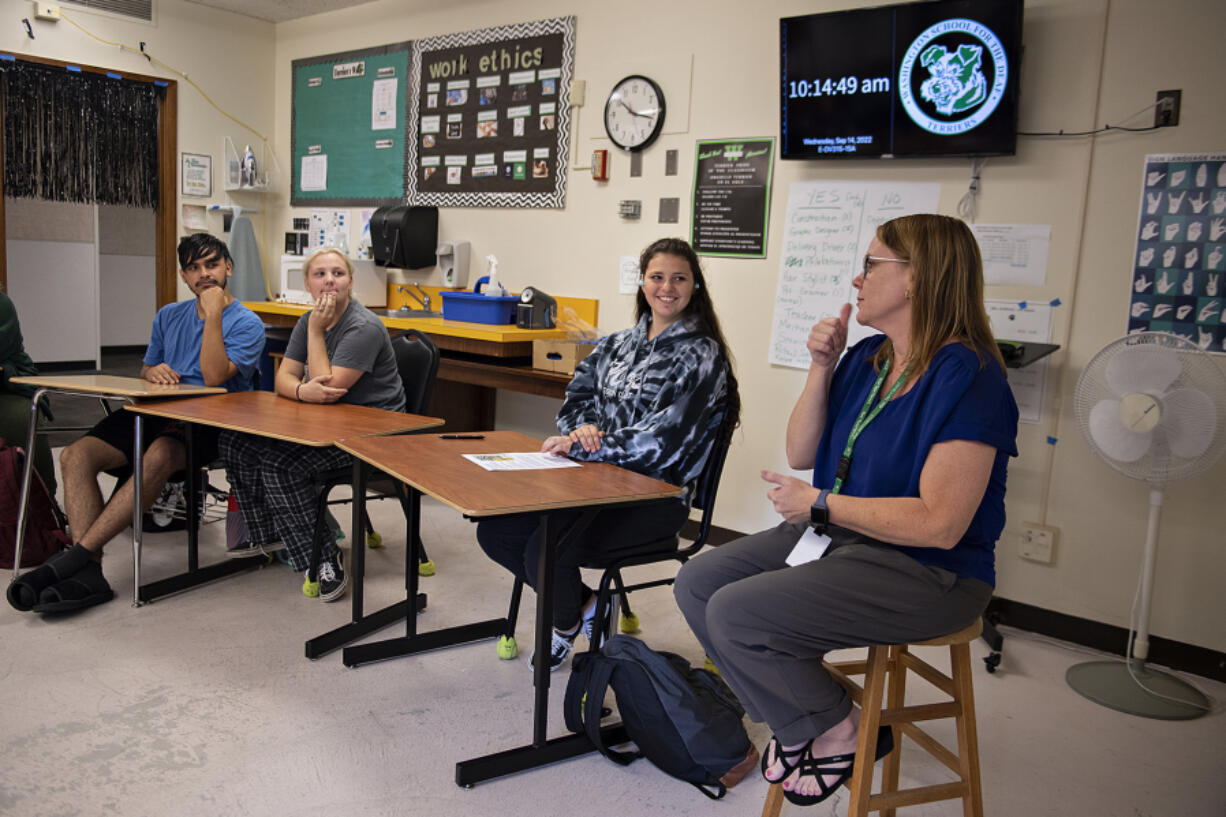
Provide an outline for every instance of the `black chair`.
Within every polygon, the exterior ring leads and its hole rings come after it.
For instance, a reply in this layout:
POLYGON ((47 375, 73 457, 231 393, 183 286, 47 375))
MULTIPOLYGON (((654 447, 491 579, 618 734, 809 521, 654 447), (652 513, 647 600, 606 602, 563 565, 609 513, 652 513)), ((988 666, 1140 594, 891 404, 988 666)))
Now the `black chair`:
MULTIPOLYGON (((440 351, 427 335, 415 329, 411 329, 393 338, 391 342, 406 399, 405 413, 424 414, 430 403, 440 361, 440 351)), ((323 536, 331 535, 328 527, 326 510, 328 505, 351 501, 341 500, 329 502, 329 492, 338 485, 351 483, 352 467, 346 466, 317 475, 315 481, 319 494, 319 498, 308 580, 316 582, 318 567, 321 559, 323 536)), ((411 511, 420 512, 420 495, 415 493, 411 499, 402 482, 380 472, 375 472, 368 483, 368 499, 398 498, 406 516, 406 530, 411 511)), ((421 555, 418 569, 419 575, 432 575, 435 567, 429 559, 417 533, 409 530, 406 535, 416 536, 421 555)), ((367 543, 373 548, 381 545, 381 538, 373 529, 367 515, 367 543)), ((354 547, 362 546, 354 532, 354 547)))
MULTIPOLYGON (((615 591, 620 601, 622 632, 638 632, 638 621, 629 604, 628 594, 643 589, 674 584, 673 577, 626 584, 620 572, 625 568, 674 560, 683 564, 706 545, 712 523, 717 491, 731 441, 733 426, 731 418, 725 416, 718 427, 715 439, 691 499, 691 506, 701 511, 698 533, 690 545, 682 549, 679 533, 651 543, 649 549, 637 555, 607 563, 594 563, 583 566, 603 570, 597 594, 594 622, 589 650, 596 652, 603 640, 613 634, 611 598, 615 591)), ((505 659, 514 658, 517 653, 514 636, 523 583, 517 579, 514 585, 508 619, 508 631, 498 642, 498 657, 505 659)))

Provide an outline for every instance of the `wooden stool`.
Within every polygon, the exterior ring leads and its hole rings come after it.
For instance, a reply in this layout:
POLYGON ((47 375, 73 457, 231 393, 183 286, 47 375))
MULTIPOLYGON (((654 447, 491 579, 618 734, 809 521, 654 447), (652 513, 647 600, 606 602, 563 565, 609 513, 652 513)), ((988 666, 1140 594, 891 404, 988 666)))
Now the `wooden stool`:
MULTIPOLYGON (((891 817, 897 807, 950 799, 962 799, 964 817, 982 817, 982 800, 969 644, 981 635, 982 620, 961 631, 917 644, 869 647, 866 660, 826 663, 826 668, 862 708, 854 773, 846 785, 850 791, 848 817, 862 817, 874 810, 891 817), (958 776, 958 781, 909 789, 898 790, 902 734, 912 739, 917 745, 946 765, 958 776), (953 698, 943 703, 905 706, 907 669, 914 672, 953 698), (879 725, 893 726, 897 748, 883 760, 882 792, 872 794, 874 762, 860 762, 875 757, 879 725), (956 723, 958 750, 955 754, 917 726, 916 722, 953 717, 956 723), (950 646, 951 678, 909 652, 912 646, 950 646), (854 675, 865 675, 863 688, 850 679, 854 675), (882 700, 888 695, 887 708, 882 709, 882 700)), ((778 817, 784 798, 780 783, 771 784, 762 813, 763 817, 778 817)))

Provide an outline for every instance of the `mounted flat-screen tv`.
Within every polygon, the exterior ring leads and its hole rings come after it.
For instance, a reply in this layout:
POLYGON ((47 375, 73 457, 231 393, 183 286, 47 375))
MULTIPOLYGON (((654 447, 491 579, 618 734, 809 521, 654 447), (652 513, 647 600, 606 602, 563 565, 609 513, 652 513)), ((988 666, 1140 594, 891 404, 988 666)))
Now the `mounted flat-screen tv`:
POLYGON ((1016 147, 1023 0, 935 0, 783 18, 780 22, 781 91, 781 157, 787 159, 876 158, 1013 155, 1016 147))

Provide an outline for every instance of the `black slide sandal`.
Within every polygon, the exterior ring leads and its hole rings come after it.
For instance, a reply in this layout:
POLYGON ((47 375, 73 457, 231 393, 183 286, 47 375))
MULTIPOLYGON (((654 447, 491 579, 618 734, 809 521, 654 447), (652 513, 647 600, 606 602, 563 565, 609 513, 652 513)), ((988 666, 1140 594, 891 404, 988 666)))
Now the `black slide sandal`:
POLYGON ((35 608, 43 591, 78 572, 84 565, 92 560, 92 554, 78 543, 70 548, 54 555, 41 565, 21 575, 7 587, 6 596, 11 606, 18 611, 27 612, 35 608))
POLYGON ((39 613, 61 613, 79 610, 109 601, 114 597, 114 592, 103 575, 99 563, 91 561, 73 575, 44 590, 33 610, 39 613))

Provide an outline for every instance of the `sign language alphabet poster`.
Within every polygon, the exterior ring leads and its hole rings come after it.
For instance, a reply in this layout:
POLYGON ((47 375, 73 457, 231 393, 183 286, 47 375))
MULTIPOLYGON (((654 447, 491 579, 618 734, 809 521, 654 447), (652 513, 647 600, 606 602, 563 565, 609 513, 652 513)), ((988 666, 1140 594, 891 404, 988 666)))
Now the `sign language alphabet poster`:
POLYGON ((1156 154, 1146 155, 1127 321, 1128 332, 1161 331, 1176 334, 1211 352, 1226 353, 1226 153, 1156 154))

